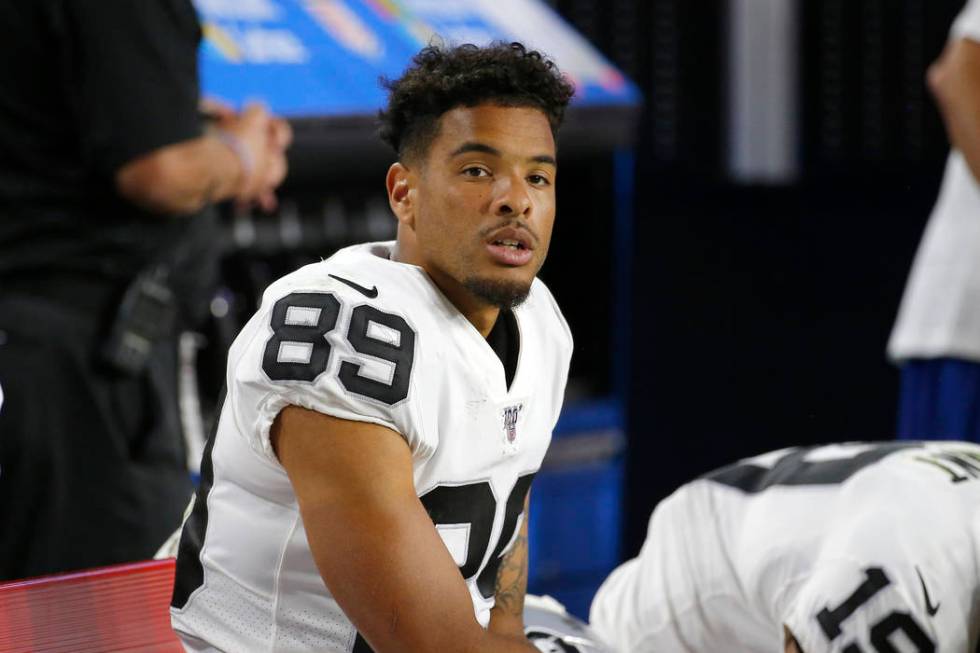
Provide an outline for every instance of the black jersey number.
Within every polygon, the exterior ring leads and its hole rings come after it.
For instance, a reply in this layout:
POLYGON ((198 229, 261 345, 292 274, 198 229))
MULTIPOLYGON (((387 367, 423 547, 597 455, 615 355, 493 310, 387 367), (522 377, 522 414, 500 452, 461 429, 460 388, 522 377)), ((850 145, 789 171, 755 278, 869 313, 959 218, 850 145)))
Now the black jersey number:
MULTIPOLYGON (((278 300, 272 309, 271 324, 273 332, 265 347, 262 367, 272 381, 313 381, 327 369, 332 348, 324 336, 336 327, 341 307, 339 300, 332 293, 292 293, 278 300)), ((343 360, 338 373, 339 382, 350 392, 392 405, 406 398, 408 394, 414 355, 416 334, 403 317, 366 305, 353 308, 346 338, 357 353, 383 360, 393 364, 391 379, 388 383, 369 378, 360 374, 362 364, 343 360), (372 324, 384 328, 395 337, 382 337, 370 334, 372 324)))
MULTIPOLYGON (((850 596, 835 608, 826 607, 817 614, 816 618, 827 638, 832 641, 842 634, 842 624, 859 608, 891 583, 883 569, 876 567, 865 569, 865 578, 850 596)), ((898 653, 899 649, 892 643, 892 635, 902 632, 917 648, 918 653, 934 653, 936 645, 911 615, 907 612, 893 611, 871 626, 870 639, 875 651, 879 653, 898 653)), ((855 642, 842 649, 848 653, 862 653, 862 649, 855 642)))
POLYGON ((445 485, 436 487, 419 498, 436 526, 465 526, 469 528, 466 558, 460 566, 460 573, 467 582, 476 576, 477 586, 482 596, 489 598, 495 594, 496 577, 502 560, 503 551, 513 538, 534 474, 529 474, 518 478, 507 499, 501 531, 494 549, 485 566, 481 570, 481 564, 489 546, 497 502, 490 483, 485 481, 471 484, 456 486, 445 485))
MULTIPOLYGON (((482 596, 489 598, 495 594, 496 575, 502 561, 501 554, 513 538, 534 474, 532 473, 518 478, 507 500, 502 528, 496 546, 485 567, 481 571, 480 566, 489 547, 497 501, 490 483, 486 481, 457 486, 447 485, 437 486, 419 498, 436 527, 441 526, 468 527, 466 557, 459 569, 464 579, 468 581, 477 576, 477 586, 482 596)), ((351 653, 372 653, 373 650, 363 637, 358 633, 351 653)))

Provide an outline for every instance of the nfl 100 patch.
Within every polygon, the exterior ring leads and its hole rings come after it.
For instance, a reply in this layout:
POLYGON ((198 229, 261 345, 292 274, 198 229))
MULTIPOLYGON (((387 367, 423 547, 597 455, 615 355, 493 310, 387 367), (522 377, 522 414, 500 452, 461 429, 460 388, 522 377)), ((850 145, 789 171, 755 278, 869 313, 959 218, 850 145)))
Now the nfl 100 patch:
POLYGON ((500 408, 499 413, 501 439, 504 453, 510 455, 515 454, 520 448, 521 428, 524 422, 525 407, 526 401, 508 402, 500 408))

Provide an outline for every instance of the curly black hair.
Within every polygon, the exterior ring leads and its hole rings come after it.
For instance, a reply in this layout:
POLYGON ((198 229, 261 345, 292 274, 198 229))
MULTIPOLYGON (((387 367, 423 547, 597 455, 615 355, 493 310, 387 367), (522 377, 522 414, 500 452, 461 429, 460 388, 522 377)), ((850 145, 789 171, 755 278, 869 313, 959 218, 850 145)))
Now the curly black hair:
POLYGON ((467 44, 451 47, 431 45, 421 50, 412 60, 412 64, 398 80, 382 78, 381 83, 389 92, 387 109, 380 112, 380 137, 393 147, 400 158, 424 157, 438 132, 439 120, 444 113, 460 106, 471 107, 485 103, 511 107, 530 107, 540 109, 548 119, 555 138, 564 116, 565 109, 574 93, 574 87, 560 72, 554 63, 539 52, 527 49, 520 43, 496 42, 486 47, 467 44))

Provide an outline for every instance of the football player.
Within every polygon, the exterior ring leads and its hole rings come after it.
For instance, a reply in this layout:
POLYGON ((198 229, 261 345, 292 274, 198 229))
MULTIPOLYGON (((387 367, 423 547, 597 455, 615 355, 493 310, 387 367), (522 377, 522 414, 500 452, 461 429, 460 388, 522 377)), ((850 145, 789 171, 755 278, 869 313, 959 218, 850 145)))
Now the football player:
POLYGON ((634 653, 723 651, 815 653, 974 652, 980 635, 980 446, 959 442, 831 445, 783 450, 744 460, 681 487, 655 508, 640 556, 623 564, 608 577, 593 600, 589 621, 595 630, 618 651, 634 653))
POLYGON ((229 353, 226 396, 217 427, 206 448, 199 491, 181 536, 171 618, 188 651, 369 651, 402 653, 462 650, 524 653, 537 651, 524 636, 522 614, 527 572, 527 511, 529 487, 546 451, 560 409, 572 348, 571 334, 550 292, 536 276, 547 254, 555 213, 556 133, 573 89, 548 59, 517 44, 424 48, 401 78, 391 82, 381 133, 399 156, 386 175, 389 202, 398 223, 397 242, 356 245, 276 281, 266 291, 260 308, 238 336, 229 353))

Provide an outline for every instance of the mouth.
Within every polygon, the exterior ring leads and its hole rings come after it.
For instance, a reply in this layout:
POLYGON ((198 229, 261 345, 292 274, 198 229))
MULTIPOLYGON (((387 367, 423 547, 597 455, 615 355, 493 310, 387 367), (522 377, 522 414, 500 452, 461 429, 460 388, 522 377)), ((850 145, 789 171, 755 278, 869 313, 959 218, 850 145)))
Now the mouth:
POLYGON ((507 266, 514 267, 525 265, 531 261, 533 257, 534 244, 532 238, 528 232, 522 229, 512 228, 505 228, 495 232, 485 241, 488 252, 497 263, 507 266))
POLYGON ((534 251, 533 239, 530 234, 524 229, 508 227, 494 232, 488 240, 487 244, 495 246, 508 248, 519 251, 522 250, 534 251))
POLYGON ((524 244, 517 240, 501 239, 490 241, 492 245, 500 247, 508 247, 517 250, 521 250, 528 249, 524 244))

